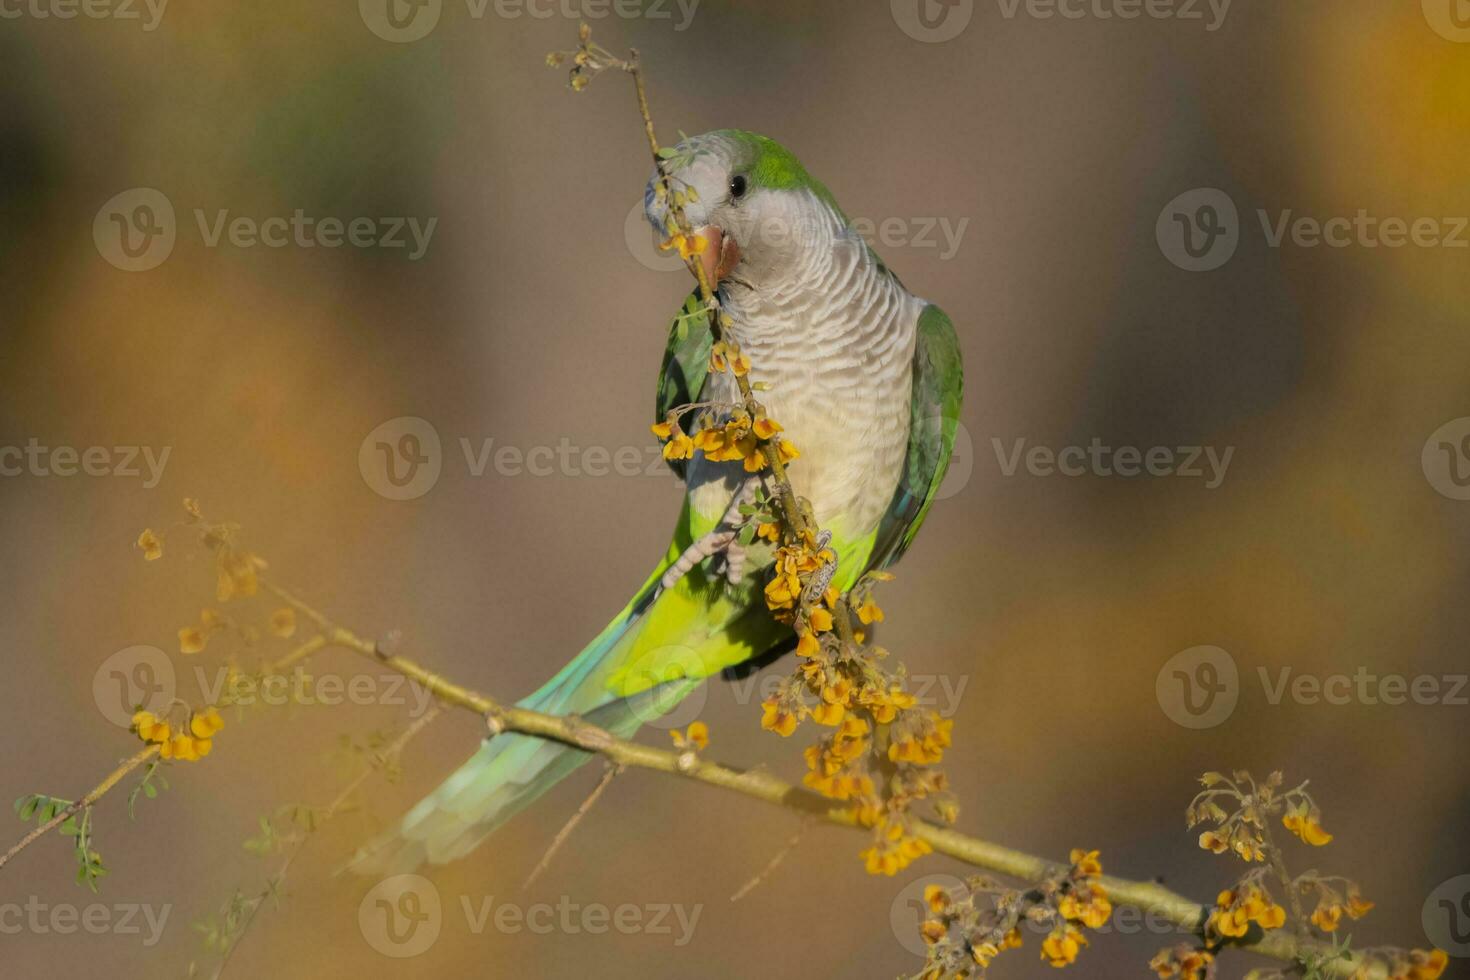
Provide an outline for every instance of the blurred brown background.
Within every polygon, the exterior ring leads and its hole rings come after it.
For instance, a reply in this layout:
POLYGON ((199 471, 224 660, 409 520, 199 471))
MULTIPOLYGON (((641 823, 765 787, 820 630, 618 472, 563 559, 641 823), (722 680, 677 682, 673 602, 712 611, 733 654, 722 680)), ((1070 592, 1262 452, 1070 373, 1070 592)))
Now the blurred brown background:
MULTIPOLYGON (((1420 462, 1431 433, 1470 412, 1467 251, 1448 247, 1270 246, 1257 215, 1445 217, 1470 215, 1470 47, 1413 2, 1236 0, 1222 21, 1172 18, 1044 18, 993 0, 948 9, 963 29, 942 44, 913 37, 914 4, 702 0, 687 23, 677 5, 593 22, 604 43, 643 51, 661 135, 745 126, 787 142, 855 216, 901 222, 880 251, 911 288, 949 310, 966 351, 969 453, 885 598, 884 642, 917 673, 962 690, 949 766, 970 832, 1043 854, 1099 846, 1107 869, 1210 897, 1243 868, 1199 851, 1181 816, 1201 770, 1237 767, 1310 779, 1336 842, 1297 861, 1357 878, 1379 908, 1351 930, 1356 943, 1427 944, 1420 911, 1432 888, 1469 868, 1465 705, 1272 703, 1257 673, 1463 675, 1470 504, 1439 492, 1420 462), (1235 447, 1225 479, 1004 474, 993 445, 1085 446, 1095 437, 1110 445, 1235 447), (1154 236, 1164 206, 1195 187, 1220 188, 1239 209, 1239 248, 1218 270, 1192 273, 1172 265, 1154 236), (1172 722, 1155 691, 1165 661, 1202 643, 1226 649, 1240 671, 1235 712, 1198 731, 1172 722), (953 256, 920 240, 927 220, 965 228, 953 256)), ((172 654, 183 698, 232 651, 225 639, 184 661, 175 634, 215 600, 207 557, 179 530, 148 565, 130 545, 141 528, 174 525, 184 496, 240 524, 279 577, 364 634, 403 630, 403 649, 451 677, 500 697, 520 697, 553 672, 621 606, 664 547, 680 494, 668 475, 617 476, 591 447, 646 450, 654 380, 669 318, 689 288, 683 274, 646 268, 623 231, 649 170, 627 81, 609 76, 574 98, 542 57, 574 42, 580 0, 527 12, 444 0, 426 37, 393 41, 380 3, 169 5, 158 20, 51 16, 43 0, 0 22, 0 444, 170 450, 162 478, 21 473, 0 478, 3 790, 80 795, 136 744, 93 702, 93 675, 115 650, 151 644, 172 654), (194 218, 291 216, 438 219, 422 258, 388 247, 210 246, 194 218), (430 421, 442 441, 439 481, 416 500, 386 500, 359 469, 359 446, 378 425, 406 415, 430 421), (156 188, 175 210, 173 251, 154 269, 126 272, 109 214, 134 218, 133 188, 156 188), (460 443, 579 448, 548 475, 468 467, 460 443)), ((330 874, 355 846, 457 766, 479 737, 474 719, 455 713, 410 746, 401 785, 370 784, 370 808, 335 821, 294 864, 281 910, 264 909, 225 974, 284 978, 478 976, 740 977, 893 976, 918 966, 889 921, 905 922, 904 885, 958 867, 932 856, 893 880, 864 875, 856 834, 816 827, 756 892, 728 901, 798 829, 793 817, 719 792, 635 772, 617 781, 529 893, 519 885, 597 775, 587 768, 473 856, 431 874, 445 907, 441 936, 417 958, 385 958, 364 939, 357 911, 371 883, 330 874), (474 932, 459 898, 472 903, 703 906, 691 936, 570 929, 474 932)), ((322 761, 337 739, 403 723, 402 706, 275 708, 230 721, 205 764, 172 767, 170 790, 129 821, 121 794, 97 808, 97 844, 111 870, 97 899, 72 884, 66 844, 46 839, 0 873, 0 905, 146 905, 169 916, 160 936, 8 928, 0 934, 4 974, 171 976, 214 968, 189 923, 258 888, 271 867, 240 846, 281 803, 326 803, 341 784, 322 761)), ((702 703, 717 759, 799 775, 799 745, 758 731, 758 699, 718 681, 702 703)), ((1071 970, 1081 977, 1136 977, 1169 935, 1101 937, 1071 970)), ((995 977, 1051 976, 1032 943, 996 962, 995 977)), ((311 666, 350 679, 363 667, 337 653, 311 666)), ((236 612, 260 624, 272 606, 262 599, 236 612)))

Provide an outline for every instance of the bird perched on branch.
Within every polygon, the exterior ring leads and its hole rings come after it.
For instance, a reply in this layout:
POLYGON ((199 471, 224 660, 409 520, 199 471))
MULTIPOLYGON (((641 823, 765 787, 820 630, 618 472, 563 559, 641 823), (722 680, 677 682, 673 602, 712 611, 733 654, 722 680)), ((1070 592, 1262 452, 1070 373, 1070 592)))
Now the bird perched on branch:
MULTIPOLYGON (((694 232, 695 254, 729 319, 723 335, 748 361, 763 405, 801 455, 788 471, 791 487, 806 503, 837 557, 832 585, 845 592, 868 571, 888 566, 902 555, 924 520, 949 463, 961 403, 962 365, 952 324, 940 308, 910 293, 857 232, 829 192, 780 143, 748 132, 723 130, 685 139, 662 160, 694 232)), ((763 656, 793 640, 792 629, 773 618, 763 595, 775 546, 741 531, 764 477, 737 459, 714 460, 698 451, 671 463, 686 481, 686 498, 666 554, 621 613, 573 660, 520 706, 551 714, 578 715, 622 738, 669 711, 709 676, 763 656)), ((503 823, 592 756, 563 744, 518 734, 500 734, 486 741, 474 756, 407 814, 396 831, 359 851, 353 867, 364 872, 400 872, 465 856, 503 823)), ((656 420, 691 402, 723 421, 743 403, 734 373, 710 370, 713 341, 701 292, 696 290, 674 322, 658 381, 656 420)), ((645 193, 645 211, 656 232, 668 233, 670 201, 657 172, 645 193)))

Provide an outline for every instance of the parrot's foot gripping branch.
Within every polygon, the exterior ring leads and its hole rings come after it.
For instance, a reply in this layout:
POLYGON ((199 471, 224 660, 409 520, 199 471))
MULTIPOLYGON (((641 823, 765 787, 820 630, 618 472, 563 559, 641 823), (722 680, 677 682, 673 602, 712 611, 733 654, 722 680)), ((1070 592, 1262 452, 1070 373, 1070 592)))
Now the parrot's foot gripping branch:
POLYGON ((714 529, 692 543, 665 572, 659 583, 659 592, 672 588, 686 575, 706 559, 718 556, 724 556, 724 576, 731 585, 740 584, 744 574, 744 549, 738 540, 739 531, 752 519, 741 510, 753 502, 762 480, 752 477, 744 482, 736 492, 727 510, 714 529))

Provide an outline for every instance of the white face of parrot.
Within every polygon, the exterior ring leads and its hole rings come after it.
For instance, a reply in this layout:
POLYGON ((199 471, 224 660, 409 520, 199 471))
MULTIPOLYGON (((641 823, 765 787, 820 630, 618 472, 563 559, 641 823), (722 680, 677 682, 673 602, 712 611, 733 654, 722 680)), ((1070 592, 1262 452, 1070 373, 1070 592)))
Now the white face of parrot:
MULTIPOLYGON (((723 131, 690 138, 680 143, 667 163, 675 190, 694 189, 697 198, 685 206, 685 213, 704 245, 699 257, 712 288, 728 282, 755 290, 781 280, 841 232, 844 223, 804 180, 777 188, 763 185, 760 179, 762 147, 747 136, 723 131)), ((658 178, 656 173, 645 190, 645 212, 659 237, 667 237, 668 207, 656 194, 658 178)))

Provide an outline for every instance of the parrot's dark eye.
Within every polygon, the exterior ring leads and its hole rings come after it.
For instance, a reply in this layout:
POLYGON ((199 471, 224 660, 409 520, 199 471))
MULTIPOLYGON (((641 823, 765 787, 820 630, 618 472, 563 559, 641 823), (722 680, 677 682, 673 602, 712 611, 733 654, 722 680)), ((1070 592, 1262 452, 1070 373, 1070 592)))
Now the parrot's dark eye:
POLYGON ((733 199, 738 199, 743 198, 747 191, 747 178, 743 175, 736 175, 730 179, 730 193, 733 199))

